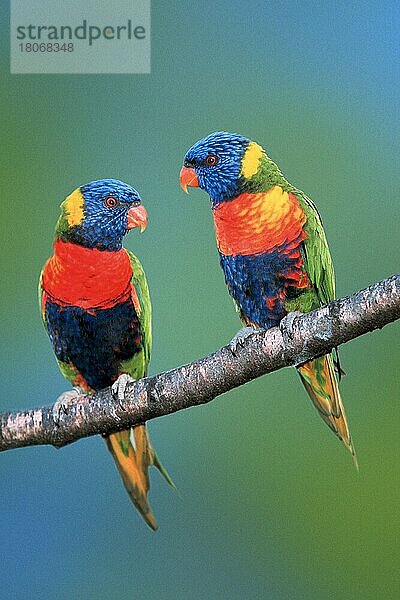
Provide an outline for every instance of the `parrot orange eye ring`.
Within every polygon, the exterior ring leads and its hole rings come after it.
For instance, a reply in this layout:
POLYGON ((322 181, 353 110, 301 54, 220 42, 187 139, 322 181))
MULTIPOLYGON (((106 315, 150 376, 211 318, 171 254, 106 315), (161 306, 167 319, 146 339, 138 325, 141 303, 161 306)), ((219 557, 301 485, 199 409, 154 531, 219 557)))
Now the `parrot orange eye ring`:
POLYGON ((205 164, 208 166, 214 166, 217 164, 218 160, 217 156, 211 154, 207 156, 205 160, 205 164))
POLYGON ((105 200, 105 205, 110 208, 113 208, 117 206, 119 202, 118 201, 115 197, 111 196, 108 196, 105 200))

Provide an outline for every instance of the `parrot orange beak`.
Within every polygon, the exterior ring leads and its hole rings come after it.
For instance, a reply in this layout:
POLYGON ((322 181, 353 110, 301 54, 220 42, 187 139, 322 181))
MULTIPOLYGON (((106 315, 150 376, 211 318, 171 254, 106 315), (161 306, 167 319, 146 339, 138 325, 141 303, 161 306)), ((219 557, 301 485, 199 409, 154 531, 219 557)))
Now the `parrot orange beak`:
POLYGON ((180 185, 184 192, 188 193, 187 187, 199 187, 199 183, 197 174, 193 168, 183 166, 180 172, 180 185))
POLYGON ((146 210, 143 205, 138 205, 130 208, 127 214, 128 219, 128 223, 127 228, 129 230, 140 226, 142 233, 146 229, 148 220, 148 215, 146 210))

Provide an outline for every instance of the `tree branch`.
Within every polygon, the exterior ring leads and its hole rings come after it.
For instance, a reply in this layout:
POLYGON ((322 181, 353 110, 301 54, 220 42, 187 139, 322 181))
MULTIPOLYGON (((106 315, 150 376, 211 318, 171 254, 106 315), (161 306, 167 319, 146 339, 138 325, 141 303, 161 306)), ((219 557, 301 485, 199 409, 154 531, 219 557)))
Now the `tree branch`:
POLYGON ((350 296, 332 302, 327 306, 303 315, 292 313, 285 317, 279 326, 264 332, 254 332, 234 354, 228 345, 203 358, 161 374, 143 379, 128 385, 123 404, 114 398, 109 387, 93 395, 87 394, 79 396, 56 425, 53 419, 53 405, 20 412, 7 412, 0 415, 0 451, 24 446, 50 444, 59 447, 90 435, 114 432, 151 419, 193 406, 206 403, 223 393, 267 373, 289 366, 297 366, 308 360, 327 353, 341 344, 394 321, 400 317, 400 275, 395 275, 350 296))

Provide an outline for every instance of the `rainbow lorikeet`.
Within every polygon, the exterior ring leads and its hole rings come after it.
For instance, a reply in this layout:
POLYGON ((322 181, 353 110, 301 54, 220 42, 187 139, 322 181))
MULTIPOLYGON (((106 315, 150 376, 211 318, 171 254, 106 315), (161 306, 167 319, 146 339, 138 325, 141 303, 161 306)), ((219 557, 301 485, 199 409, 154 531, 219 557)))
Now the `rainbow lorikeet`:
MULTIPOLYGON (((286 314, 293 311, 308 312, 335 299, 334 269, 320 216, 313 202, 301 191, 288 182, 260 145, 240 135, 216 131, 193 145, 186 154, 180 176, 181 187, 186 191, 188 186, 201 187, 210 197, 220 261, 228 288, 243 322, 247 326, 233 341, 233 348, 255 327, 267 329, 277 325, 286 314)), ((332 354, 306 362, 297 369, 311 399, 323 419, 351 452, 356 464, 356 456, 339 390, 332 354)))
MULTIPOLYGON (((96 391, 111 385, 114 393, 121 397, 128 381, 146 377, 151 351, 151 306, 148 286, 142 266, 136 256, 122 247, 123 236, 130 230, 139 226, 144 230, 147 223, 147 213, 136 190, 124 182, 111 179, 104 179, 81 186, 71 193, 61 205, 62 211, 56 226, 53 256, 46 263, 40 276, 39 293, 43 322, 51 341, 58 364, 63 375, 75 388, 61 395, 55 405, 54 418, 59 421, 62 410, 67 410, 68 403, 83 391, 96 391)), ((130 498, 149 526, 156 530, 157 524, 148 502, 149 480, 148 469, 150 465, 156 466, 171 485, 172 484, 150 443, 145 424, 104 437, 114 459, 130 498)))

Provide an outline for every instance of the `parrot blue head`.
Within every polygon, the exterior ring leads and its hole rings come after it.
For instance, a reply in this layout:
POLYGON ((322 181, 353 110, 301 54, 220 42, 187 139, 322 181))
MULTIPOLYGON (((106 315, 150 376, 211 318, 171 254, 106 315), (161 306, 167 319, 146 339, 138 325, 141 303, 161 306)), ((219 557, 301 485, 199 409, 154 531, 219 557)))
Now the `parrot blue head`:
POLYGON ((129 185, 121 181, 112 179, 104 179, 89 183, 78 188, 69 195, 61 205, 62 213, 56 226, 56 237, 61 240, 75 243, 90 248, 113 251, 121 249, 123 236, 132 228, 140 226, 143 232, 147 224, 147 213, 136 190, 129 185))
POLYGON ((241 186, 243 182, 242 171, 242 162, 251 141, 247 138, 238 134, 223 132, 215 132, 195 143, 186 154, 180 178, 182 188, 186 191, 187 186, 198 186, 206 191, 214 204, 232 199, 242 192, 241 186))

